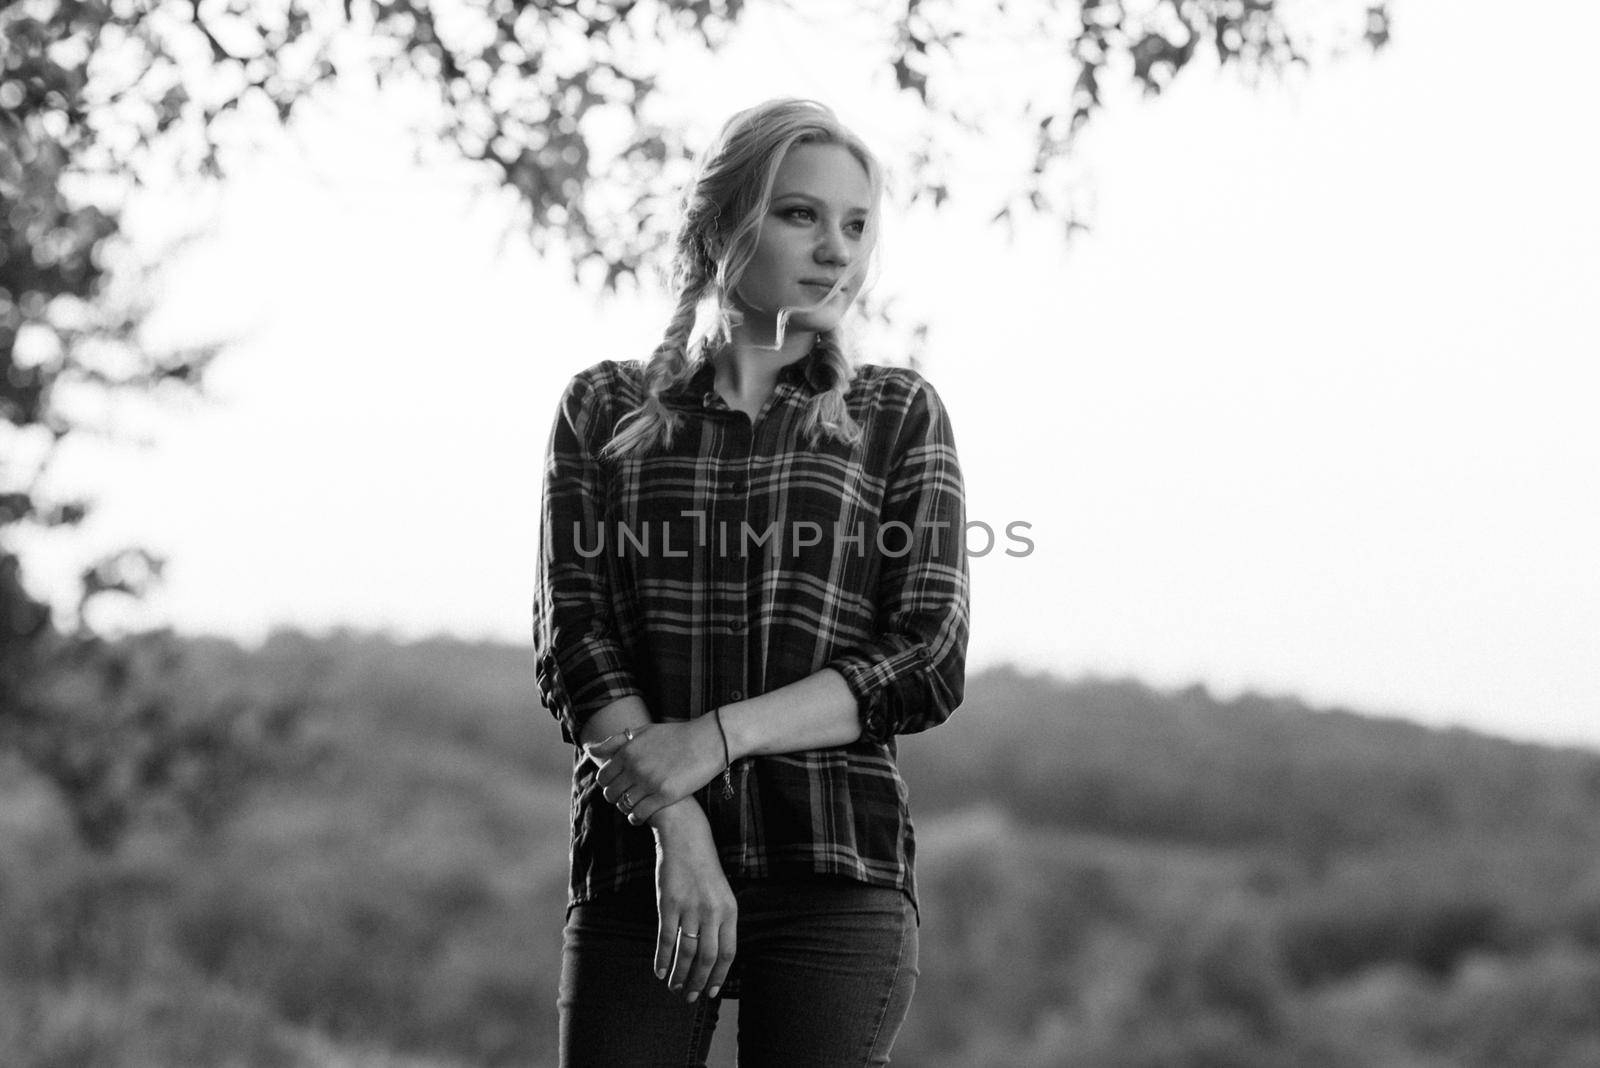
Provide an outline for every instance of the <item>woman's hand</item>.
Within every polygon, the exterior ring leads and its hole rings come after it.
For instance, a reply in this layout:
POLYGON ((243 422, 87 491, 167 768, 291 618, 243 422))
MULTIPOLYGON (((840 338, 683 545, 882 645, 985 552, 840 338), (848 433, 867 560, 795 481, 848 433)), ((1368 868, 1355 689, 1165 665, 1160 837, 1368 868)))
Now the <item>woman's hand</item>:
POLYGON ((698 803, 691 798, 659 810, 651 823, 657 842, 656 878, 659 922, 655 967, 656 978, 666 978, 670 989, 683 993, 691 1004, 704 992, 710 997, 717 996, 736 954, 737 902, 722 869, 708 821, 698 803))
POLYGON ((686 798, 713 779, 724 767, 723 741, 712 716, 706 715, 686 722, 656 723, 630 729, 631 740, 624 734, 614 735, 586 747, 587 753, 601 766, 597 779, 605 799, 619 806, 634 826, 646 823, 659 811, 686 798))

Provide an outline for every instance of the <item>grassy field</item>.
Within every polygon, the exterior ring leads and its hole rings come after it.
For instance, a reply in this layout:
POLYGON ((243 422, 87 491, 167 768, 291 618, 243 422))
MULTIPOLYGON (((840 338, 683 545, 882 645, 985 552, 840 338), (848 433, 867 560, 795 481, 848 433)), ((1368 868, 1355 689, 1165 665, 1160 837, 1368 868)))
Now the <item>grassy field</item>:
MULTIPOLYGON (((1254 696, 1218 703, 1199 687, 1166 694, 1127 680, 1071 680, 999 669, 970 678, 966 703, 947 724, 900 746, 917 820, 923 893, 922 980, 894 1062, 916 1066, 1461 1066, 1593 1068, 1600 1056, 1600 754, 1533 746, 1254 696)), ((568 751, 536 698, 530 654, 518 648, 439 641, 405 645, 347 632, 320 639, 284 632, 254 651, 209 639, 185 643, 194 693, 308 691, 287 745, 231 786, 226 810, 204 827, 153 813, 107 855, 83 848, 54 789, 12 759, 0 763, 0 1063, 18 1068, 118 1066, 476 1066, 553 1064, 554 992, 565 891, 568 751)))

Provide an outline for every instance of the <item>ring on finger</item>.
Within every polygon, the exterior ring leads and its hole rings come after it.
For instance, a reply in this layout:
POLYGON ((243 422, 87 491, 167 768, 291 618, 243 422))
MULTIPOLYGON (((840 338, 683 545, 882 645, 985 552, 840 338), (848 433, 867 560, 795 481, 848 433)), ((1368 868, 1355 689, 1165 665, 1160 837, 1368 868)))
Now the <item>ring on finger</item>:
POLYGON ((679 933, 682 938, 696 940, 700 937, 697 933, 691 933, 680 929, 679 933))
POLYGON ((621 806, 625 812, 631 811, 635 804, 630 797, 631 788, 624 791, 621 800, 621 806))

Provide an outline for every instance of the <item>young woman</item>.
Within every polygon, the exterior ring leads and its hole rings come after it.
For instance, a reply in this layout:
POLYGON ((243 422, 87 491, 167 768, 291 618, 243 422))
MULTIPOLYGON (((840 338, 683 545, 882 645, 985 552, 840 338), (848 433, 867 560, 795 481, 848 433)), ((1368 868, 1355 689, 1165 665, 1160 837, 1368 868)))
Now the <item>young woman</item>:
POLYGON ((541 699, 574 747, 570 894, 559 995, 561 1062, 566 1067, 703 1064, 721 998, 740 998, 740 1065, 885 1065, 918 976, 914 838, 894 738, 940 724, 962 703, 969 611, 963 481, 946 408, 924 377, 910 369, 850 361, 837 328, 863 283, 877 234, 883 178, 875 156, 820 103, 778 99, 734 115, 701 165, 674 248, 678 307, 649 361, 602 361, 573 376, 563 393, 548 445, 533 630, 541 699), (691 345, 701 308, 711 312, 712 330, 691 345))

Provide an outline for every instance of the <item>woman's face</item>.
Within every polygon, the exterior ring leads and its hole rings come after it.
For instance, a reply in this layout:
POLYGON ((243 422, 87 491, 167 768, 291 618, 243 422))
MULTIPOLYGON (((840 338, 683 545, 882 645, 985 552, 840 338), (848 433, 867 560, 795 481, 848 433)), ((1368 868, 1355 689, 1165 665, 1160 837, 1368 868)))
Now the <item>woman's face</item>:
POLYGON ((788 321, 788 330, 824 331, 833 329, 853 302, 860 285, 858 259, 865 254, 871 194, 871 181, 864 167, 846 147, 832 144, 796 144, 788 150, 776 173, 769 210, 761 223, 756 249, 736 289, 739 305, 746 315, 745 327, 768 338, 774 333, 777 314, 781 307, 797 308, 788 321), (858 269, 835 296, 827 298, 832 285, 854 264, 858 269))

